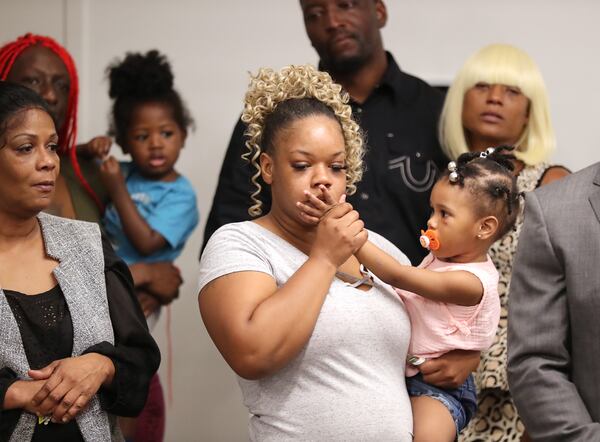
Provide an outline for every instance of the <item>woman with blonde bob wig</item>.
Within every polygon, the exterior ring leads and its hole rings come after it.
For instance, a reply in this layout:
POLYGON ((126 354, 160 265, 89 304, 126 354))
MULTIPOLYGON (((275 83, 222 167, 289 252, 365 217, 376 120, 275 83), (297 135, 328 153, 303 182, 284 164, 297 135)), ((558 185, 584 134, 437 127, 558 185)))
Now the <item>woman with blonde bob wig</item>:
MULTIPOLYGON (((555 139, 550 116, 547 93, 541 73, 535 63, 524 51, 506 44, 494 44, 483 48, 470 57, 461 69, 448 91, 440 122, 440 141, 445 152, 452 160, 467 151, 482 151, 491 146, 508 145, 515 146, 515 170, 519 190, 524 193, 563 177, 569 173, 563 166, 550 166, 547 161, 555 146, 555 139)), ((482 356, 476 378, 478 390, 478 414, 461 434, 460 441, 510 441, 529 440, 511 397, 507 381, 506 367, 507 355, 507 315, 509 288, 513 260, 523 219, 521 211, 517 219, 515 229, 492 245, 490 254, 500 274, 499 291, 502 306, 500 323, 494 344, 482 356)))
MULTIPOLYGON (((393 289, 362 268, 354 254, 368 238, 401 262, 408 264, 407 257, 391 243, 375 233, 366 230, 356 211, 343 198, 354 191, 362 172, 363 141, 359 126, 353 121, 347 95, 327 74, 309 66, 289 66, 279 71, 263 68, 252 79, 246 97, 242 119, 247 125, 247 158, 256 169, 253 181, 259 191, 258 177, 271 188, 272 203, 269 212, 264 215, 256 193, 249 197, 250 212, 255 220, 224 225, 211 236, 201 258, 199 305, 204 323, 213 341, 226 361, 237 374, 244 401, 250 413, 249 439, 253 441, 298 440, 378 440, 411 441, 412 423, 411 407, 405 384, 405 364, 410 336, 410 322, 403 303, 393 289), (329 195, 339 202, 321 218, 317 225, 299 210, 298 202, 309 203, 311 195, 324 199, 329 195)), ((473 366, 460 353, 450 368, 432 368, 440 359, 426 362, 439 383, 458 364, 473 366)), ((459 386, 469 374, 467 369, 463 378, 448 386, 459 386)))

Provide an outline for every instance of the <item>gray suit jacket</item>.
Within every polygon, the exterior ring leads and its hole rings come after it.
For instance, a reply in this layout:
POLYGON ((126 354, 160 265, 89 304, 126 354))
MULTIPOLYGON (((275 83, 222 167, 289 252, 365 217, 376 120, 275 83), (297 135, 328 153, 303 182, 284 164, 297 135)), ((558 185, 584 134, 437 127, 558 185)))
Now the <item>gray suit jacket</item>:
POLYGON ((600 162, 527 195, 525 219, 514 264, 510 292, 508 342, 508 378, 511 392, 526 428, 534 440, 547 441, 600 441, 600 162))

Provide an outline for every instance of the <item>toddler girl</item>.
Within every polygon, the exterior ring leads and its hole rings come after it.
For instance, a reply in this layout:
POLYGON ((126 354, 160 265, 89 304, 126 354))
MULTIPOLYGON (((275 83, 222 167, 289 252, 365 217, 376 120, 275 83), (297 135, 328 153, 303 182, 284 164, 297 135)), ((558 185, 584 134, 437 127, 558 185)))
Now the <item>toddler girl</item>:
MULTIPOLYGON (((414 435, 416 441, 453 441, 475 412, 477 407, 475 387, 471 376, 459 389, 443 389, 426 383, 416 367, 429 358, 436 358, 453 349, 472 350, 484 350, 492 344, 500 316, 500 304, 497 291, 498 273, 487 253, 489 246, 512 228, 519 210, 520 199, 513 173, 512 155, 506 154, 511 148, 501 147, 461 155, 456 162, 450 163, 433 188, 430 199, 432 211, 427 230, 421 238, 422 244, 431 250, 417 268, 403 265, 369 241, 355 254, 363 265, 380 279, 396 287, 405 304, 411 320, 412 332, 407 371, 407 387, 413 407, 414 435)), ((330 207, 331 200, 324 187, 322 200, 311 194, 307 194, 307 202, 297 204, 307 220, 314 222, 322 212, 330 207)))

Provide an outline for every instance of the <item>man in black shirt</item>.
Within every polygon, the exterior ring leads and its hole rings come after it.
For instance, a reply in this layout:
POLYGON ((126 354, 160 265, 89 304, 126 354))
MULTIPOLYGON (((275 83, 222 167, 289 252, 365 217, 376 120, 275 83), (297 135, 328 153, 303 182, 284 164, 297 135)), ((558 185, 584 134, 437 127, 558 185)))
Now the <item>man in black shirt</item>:
MULTIPOLYGON (((444 167, 447 160, 441 151, 437 137, 437 122, 443 101, 442 95, 423 81, 401 71, 390 53, 384 50, 380 30, 387 22, 387 10, 382 0, 300 0, 307 34, 320 59, 319 69, 326 71, 349 93, 354 116, 366 134, 365 172, 355 194, 347 198, 359 213, 367 228, 381 234, 402 250, 414 264, 418 264, 426 252, 418 243, 419 229, 425 228, 429 213, 429 194, 440 167, 444 167)), ((250 179, 252 168, 239 156, 246 151, 243 122, 237 121, 222 167, 216 192, 204 235, 204 245, 216 229, 227 223, 251 219, 247 211, 251 204, 250 195, 253 189, 250 179)), ((270 210, 270 192, 262 187, 263 214, 270 210)))

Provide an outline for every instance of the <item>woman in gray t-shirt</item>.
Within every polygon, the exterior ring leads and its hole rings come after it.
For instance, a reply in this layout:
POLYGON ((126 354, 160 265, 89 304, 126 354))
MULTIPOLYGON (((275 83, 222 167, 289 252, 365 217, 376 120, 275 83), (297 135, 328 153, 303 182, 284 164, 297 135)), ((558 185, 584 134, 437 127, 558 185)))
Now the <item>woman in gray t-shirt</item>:
MULTIPOLYGON (((244 402, 251 414, 249 431, 251 440, 412 440, 412 415, 404 381, 404 368, 410 334, 410 323, 402 302, 393 290, 361 267, 354 254, 368 238, 401 261, 408 263, 407 258, 389 242, 377 234, 365 230, 357 212, 342 201, 326 214, 316 227, 303 218, 295 201, 307 201, 304 189, 323 199, 324 188, 341 201, 344 194, 353 192, 361 175, 363 144, 359 128, 352 119, 347 97, 328 75, 308 66, 294 66, 276 72, 263 68, 253 80, 246 97, 242 119, 248 126, 248 158, 257 170, 254 181, 259 189, 258 175, 271 188, 272 205, 269 213, 252 221, 226 225, 213 234, 201 259, 199 300, 202 317, 209 333, 224 358, 239 376, 244 402)), ((439 382, 462 382, 476 362, 468 361, 461 374, 429 361, 431 373, 439 382)), ((249 213, 255 217, 261 213, 261 204, 255 192, 249 213)))

